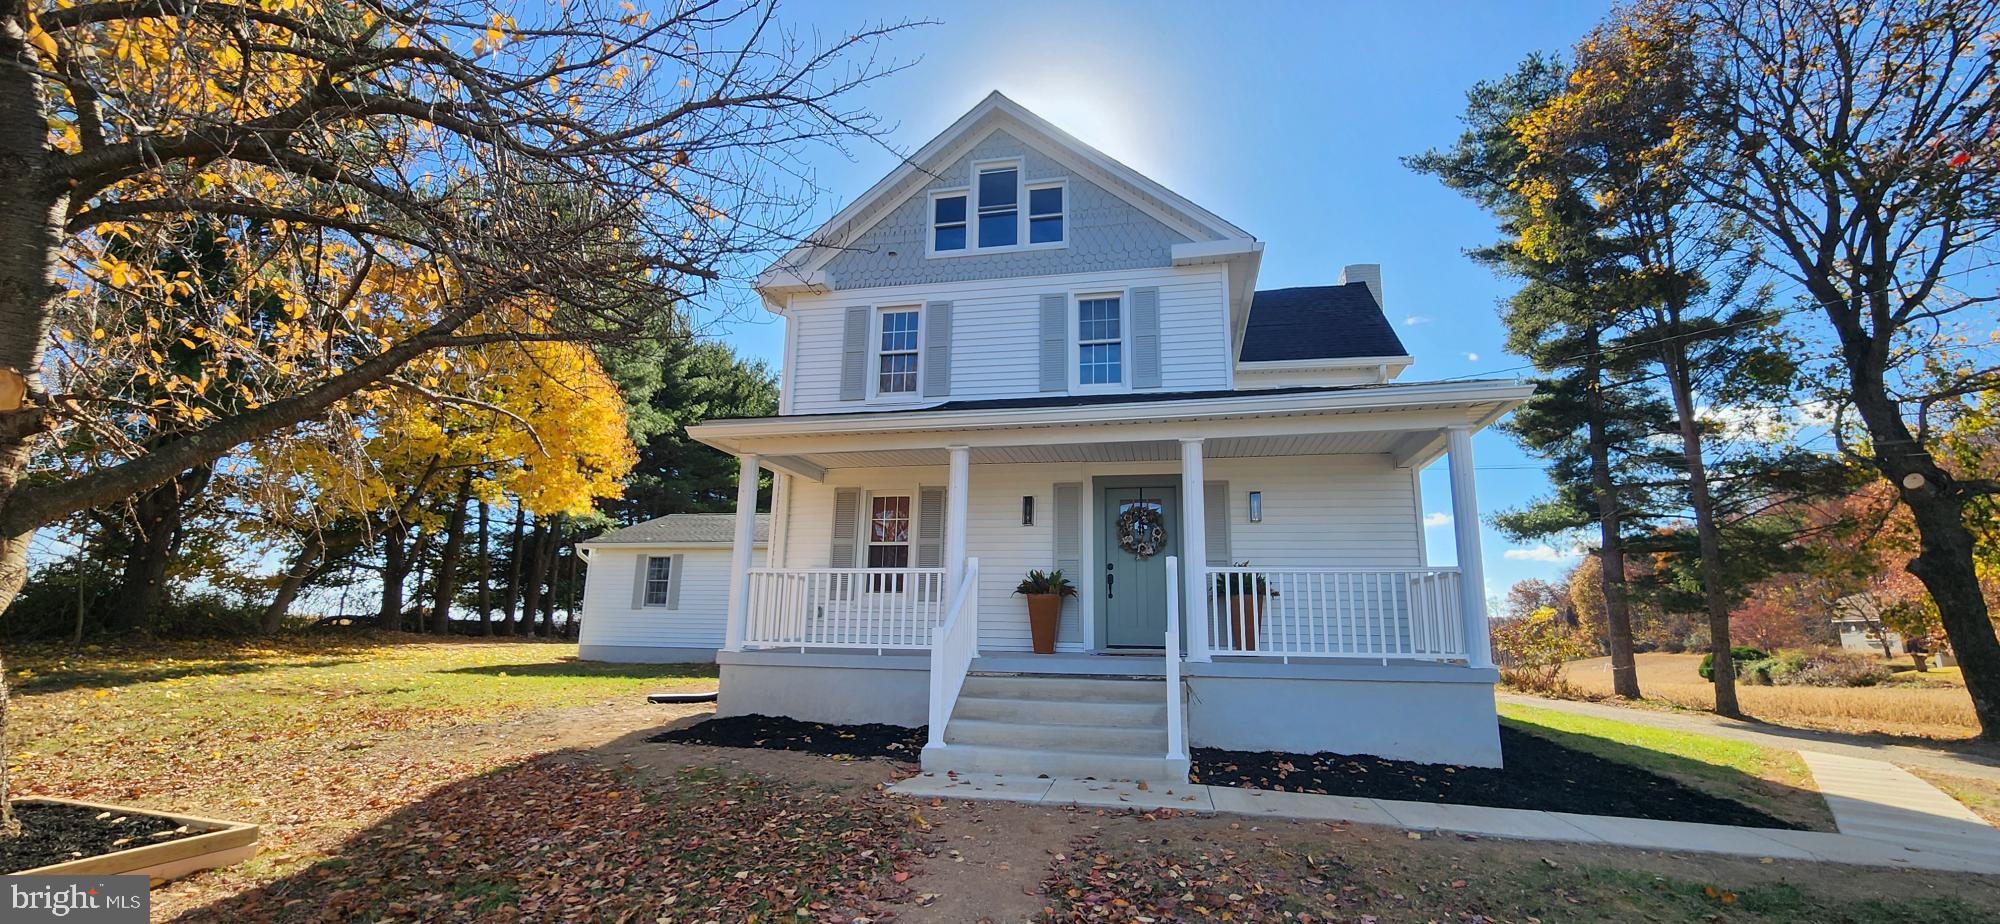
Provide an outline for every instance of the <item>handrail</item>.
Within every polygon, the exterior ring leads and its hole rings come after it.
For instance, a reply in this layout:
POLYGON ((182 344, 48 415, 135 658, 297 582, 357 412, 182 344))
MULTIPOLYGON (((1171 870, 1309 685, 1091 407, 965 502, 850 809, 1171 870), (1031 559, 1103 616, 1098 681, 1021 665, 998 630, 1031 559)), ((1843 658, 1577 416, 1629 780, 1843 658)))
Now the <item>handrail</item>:
POLYGON ((1166 560, 1167 579, 1165 654, 1168 740, 1166 758, 1171 761, 1184 761, 1188 759, 1182 690, 1180 589, 1178 556, 1169 556, 1166 560))
POLYGON ((1315 568, 1207 567, 1197 585, 1205 591, 1200 618, 1208 630, 1210 654, 1235 657, 1359 657, 1372 659, 1435 661, 1466 659, 1468 648, 1459 603, 1460 570, 1452 567, 1315 568))
POLYGON ((935 632, 930 654, 929 682, 930 686, 927 748, 945 748, 945 729, 978 648, 978 589, 980 569, 978 558, 967 558, 963 580, 955 592, 944 619, 935 632))
POLYGON ((945 573, 942 568, 831 568, 797 569, 757 568, 748 570, 748 602, 742 641, 747 648, 781 647, 890 650, 919 650, 931 647, 932 635, 944 605, 945 573))

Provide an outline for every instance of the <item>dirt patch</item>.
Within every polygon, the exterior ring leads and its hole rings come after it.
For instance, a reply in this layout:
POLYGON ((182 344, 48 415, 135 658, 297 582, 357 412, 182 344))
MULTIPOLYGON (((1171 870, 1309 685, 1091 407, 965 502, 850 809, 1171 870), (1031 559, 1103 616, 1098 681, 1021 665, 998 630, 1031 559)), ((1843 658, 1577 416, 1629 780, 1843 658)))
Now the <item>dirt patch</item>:
POLYGON ((113 812, 64 804, 28 802, 15 805, 13 811, 21 829, 19 836, 0 839, 0 873, 11 873, 176 840, 197 834, 171 819, 134 812, 113 812))
POLYGON ((695 744, 719 747, 758 748, 857 758, 883 758, 914 762, 922 751, 927 729, 881 724, 839 725, 760 715, 716 718, 665 732, 648 739, 657 743, 695 744))
POLYGON ((1538 810, 1770 828, 1799 829, 1797 825, 1745 805, 1695 790, 1675 781, 1626 764, 1578 751, 1530 734, 1504 727, 1500 729, 1505 769, 1426 764, 1358 755, 1246 752, 1197 747, 1192 753, 1194 779, 1212 785, 1385 799, 1538 810))

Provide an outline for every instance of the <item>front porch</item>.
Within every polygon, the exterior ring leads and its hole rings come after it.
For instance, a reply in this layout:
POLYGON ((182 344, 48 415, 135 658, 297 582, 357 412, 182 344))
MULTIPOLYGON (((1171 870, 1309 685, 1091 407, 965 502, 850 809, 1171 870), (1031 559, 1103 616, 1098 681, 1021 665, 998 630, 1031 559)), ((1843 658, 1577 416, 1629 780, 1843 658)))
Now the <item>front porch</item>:
MULTIPOLYGON (((746 487, 762 468, 777 473, 769 567, 752 568, 739 545, 728 613, 721 712, 930 726, 927 759, 975 753, 997 719, 964 717, 957 710, 969 677, 1116 678, 1159 685, 1164 759, 1184 761, 1189 742, 1236 748, 1358 752, 1475 764, 1498 760, 1470 435, 1527 395, 1523 385, 1478 384, 1374 387, 1068 407, 938 409, 703 424, 695 435, 740 455, 746 487), (1030 655, 1026 605, 1011 592, 1026 570, 1061 568, 1081 592, 1063 607, 1056 654, 1030 655), (1417 471, 1442 455, 1450 460, 1457 567, 1426 562, 1417 471), (1134 545, 1129 531, 1136 520, 1159 527, 1159 543, 1134 545)), ((1008 694, 1036 700, 1060 683, 1008 694)), ((1023 714, 1058 715, 1058 706, 1029 704, 1023 714)), ((1054 699, 1080 716, 1087 698, 1054 699)))

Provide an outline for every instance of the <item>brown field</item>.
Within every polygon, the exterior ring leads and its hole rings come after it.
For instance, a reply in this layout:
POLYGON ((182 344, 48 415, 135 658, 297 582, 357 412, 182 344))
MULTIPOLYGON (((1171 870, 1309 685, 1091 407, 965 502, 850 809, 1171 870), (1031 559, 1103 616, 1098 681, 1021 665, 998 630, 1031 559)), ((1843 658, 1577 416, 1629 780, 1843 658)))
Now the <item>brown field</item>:
MULTIPOLYGON (((1900 682, 1876 687, 1839 688, 1739 685, 1739 700, 1747 715, 1778 724, 1837 731, 1951 739, 1976 736, 1978 729, 1969 697, 1956 681, 1957 671, 1932 670, 1926 676, 1942 685, 1924 686, 1900 682)), ((1685 708, 1705 710, 1713 709, 1713 688, 1696 673, 1701 655, 1649 653, 1637 656, 1641 692, 1646 698, 1685 708)), ((1609 658, 1594 658, 1571 663, 1564 673, 1574 685, 1592 696, 1612 694, 1609 658)))

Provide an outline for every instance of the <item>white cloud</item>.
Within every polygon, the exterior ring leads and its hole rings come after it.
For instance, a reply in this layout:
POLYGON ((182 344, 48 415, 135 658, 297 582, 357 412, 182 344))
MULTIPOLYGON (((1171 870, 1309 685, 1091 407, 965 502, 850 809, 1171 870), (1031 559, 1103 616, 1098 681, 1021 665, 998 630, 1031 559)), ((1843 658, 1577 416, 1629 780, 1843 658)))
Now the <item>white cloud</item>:
POLYGON ((1414 326, 1428 324, 1432 322, 1431 318, 1427 316, 1415 315, 1408 315, 1403 322, 1407 326, 1414 326))
POLYGON ((1435 527, 1447 525, 1451 523, 1453 519, 1451 515, 1440 511, 1427 514, 1423 520, 1423 524, 1427 527, 1435 527))
POLYGON ((1464 354, 1468 361, 1479 361, 1480 357, 1476 352, 1468 352, 1464 354))
POLYGON ((1540 544, 1532 547, 1507 549, 1503 554, 1504 558, 1510 560, 1562 563, 1581 557, 1583 549, 1573 546, 1559 550, 1546 544, 1540 544))

